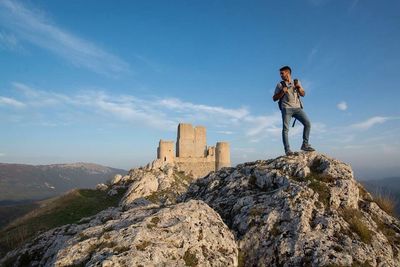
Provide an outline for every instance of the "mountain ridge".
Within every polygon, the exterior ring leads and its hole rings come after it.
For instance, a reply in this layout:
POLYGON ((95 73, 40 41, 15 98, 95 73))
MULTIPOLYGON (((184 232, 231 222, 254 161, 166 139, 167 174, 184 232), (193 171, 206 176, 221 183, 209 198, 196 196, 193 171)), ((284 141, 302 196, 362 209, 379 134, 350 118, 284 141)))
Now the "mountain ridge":
POLYGON ((116 173, 126 173, 126 170, 119 169, 103 166, 98 164, 78 162, 78 163, 57 164, 43 165, 37 165, 10 163, 0 163, 0 201, 10 201, 33 200, 37 200, 55 196, 74 188, 94 188, 96 184, 110 180, 116 173))

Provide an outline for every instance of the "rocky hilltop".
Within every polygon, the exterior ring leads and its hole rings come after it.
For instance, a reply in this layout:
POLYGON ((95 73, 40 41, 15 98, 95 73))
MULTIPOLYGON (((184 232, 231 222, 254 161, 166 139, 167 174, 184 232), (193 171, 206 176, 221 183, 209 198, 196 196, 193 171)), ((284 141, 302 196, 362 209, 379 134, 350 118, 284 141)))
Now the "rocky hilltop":
POLYGON ((369 193, 355 180, 350 165, 315 152, 241 164, 233 168, 225 168, 196 180, 179 170, 176 166, 156 161, 145 167, 131 170, 127 176, 117 175, 110 185, 100 185, 99 190, 106 190, 111 195, 122 189, 127 190, 118 207, 105 210, 94 216, 82 219, 79 223, 62 226, 43 233, 21 248, 8 253, 0 262, 2 266, 201 266, 400 266, 400 221, 380 208, 369 193))

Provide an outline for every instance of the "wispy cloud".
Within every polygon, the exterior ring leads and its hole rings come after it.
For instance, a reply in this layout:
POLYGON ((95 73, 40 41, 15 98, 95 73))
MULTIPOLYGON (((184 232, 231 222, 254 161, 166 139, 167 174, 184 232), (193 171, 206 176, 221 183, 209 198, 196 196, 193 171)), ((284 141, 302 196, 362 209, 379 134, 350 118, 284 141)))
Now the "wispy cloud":
POLYGON ((317 46, 316 46, 312 48, 307 57, 306 63, 309 64, 311 64, 314 60, 315 59, 318 52, 318 50, 317 46))
POLYGON ((19 42, 18 41, 14 34, 9 34, 3 31, 1 31, 0 34, 0 49, 15 50, 19 50, 20 48, 19 42))
MULTIPOLYGON (((42 117, 49 117, 61 112, 73 114, 79 110, 87 116, 94 116, 96 120, 115 121, 123 121, 142 126, 171 131, 175 131, 178 122, 189 122, 211 126, 210 130, 220 134, 231 135, 244 141, 255 143, 268 139, 280 138, 282 129, 280 111, 274 113, 257 115, 252 113, 245 107, 230 108, 194 103, 180 99, 168 97, 163 99, 155 97, 147 98, 141 98, 130 95, 117 95, 101 90, 87 90, 73 93, 66 95, 33 88, 25 84, 14 82, 12 87, 20 94, 19 101, 25 105, 27 110, 33 109, 37 113, 42 114, 42 117)), ((321 134, 326 132, 326 125, 315 122, 313 126, 313 133, 321 134)), ((301 123, 297 123, 296 127, 290 129, 289 136, 300 135, 303 129, 301 123)), ((74 116, 65 116, 73 121, 56 120, 57 125, 69 125, 73 122, 74 116)), ((49 120, 47 125, 54 125, 55 120, 49 120)), ((45 125, 46 121, 41 120, 40 124, 45 125)))
MULTIPOLYGON (((67 95, 37 89, 22 83, 14 82, 12 84, 15 91, 20 94, 20 103, 28 107, 41 110, 48 113, 47 109, 58 109, 62 107, 67 110, 70 108, 72 110, 84 108, 95 114, 131 122, 139 122, 154 128, 170 130, 175 130, 177 123, 182 121, 213 122, 217 125, 229 125, 238 124, 238 121, 246 122, 253 119, 248 110, 244 107, 234 108, 227 108, 194 103, 175 98, 140 98, 129 95, 114 95, 101 90, 87 90, 67 95)), ((223 127, 221 131, 225 131, 225 134, 231 134, 232 130, 227 130, 223 127)))
POLYGON ((235 132, 231 131, 216 131, 216 133, 228 135, 231 135, 235 132))
POLYGON ((269 134, 273 134, 280 130, 278 126, 278 124, 281 120, 281 116, 279 112, 276 112, 271 115, 265 116, 249 116, 245 118, 245 121, 252 125, 251 127, 246 130, 246 135, 250 137, 262 136, 263 135, 269 134))
POLYGON ((83 67, 92 71, 113 76, 117 76, 123 73, 129 72, 130 68, 128 63, 116 56, 110 53, 90 42, 74 35, 62 29, 52 22, 37 10, 33 10, 28 8, 18 1, 2 0, 0 3, 0 21, 3 27, 8 29, 13 35, 1 35, 0 40, 10 45, 16 45, 19 40, 33 44, 49 51, 63 58, 74 65, 79 67, 83 67))
POLYGON ((337 108, 342 111, 343 111, 347 110, 348 106, 346 102, 344 101, 342 101, 337 104, 337 108))
POLYGON ((176 98, 168 98, 166 99, 162 99, 158 101, 160 105, 170 109, 175 109, 173 110, 184 112, 188 111, 203 112, 210 114, 216 114, 223 115, 237 119, 241 119, 247 116, 250 112, 245 108, 233 109, 221 108, 223 107, 210 106, 199 104, 195 104, 188 102, 184 102, 176 98))
POLYGON ((3 157, 7 154, 4 153, 0 153, 0 157, 3 157))
POLYGON ((61 94, 35 89, 22 83, 14 82, 12 84, 15 90, 21 94, 24 98, 23 100, 27 105, 36 107, 40 107, 60 105, 64 103, 68 103, 72 101, 68 96, 61 94))
POLYGON ((12 98, 0 96, 0 106, 4 105, 9 106, 11 106, 17 108, 21 108, 25 107, 25 104, 19 101, 12 98))
POLYGON ((382 124, 391 119, 394 119, 391 117, 386 117, 378 116, 374 116, 362 122, 350 125, 353 127, 353 128, 365 130, 370 128, 377 124, 382 124))

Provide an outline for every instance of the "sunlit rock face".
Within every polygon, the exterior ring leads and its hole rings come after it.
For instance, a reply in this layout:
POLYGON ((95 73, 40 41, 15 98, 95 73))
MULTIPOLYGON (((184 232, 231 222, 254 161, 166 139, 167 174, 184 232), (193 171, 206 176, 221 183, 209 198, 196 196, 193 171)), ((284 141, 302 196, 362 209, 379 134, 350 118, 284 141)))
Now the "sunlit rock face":
POLYGON ((365 264, 369 266, 400 266, 399 250, 400 238, 400 224, 398 220, 382 211, 372 200, 371 195, 355 180, 350 166, 344 163, 316 152, 310 153, 298 153, 293 156, 240 164, 235 168, 225 168, 193 183, 181 200, 201 199, 217 211, 234 234, 238 242, 240 259, 247 266, 351 266, 365 264))
POLYGON ((77 223, 55 228, 40 235, 23 247, 7 254, 0 262, 1 266, 209 266, 400 266, 400 221, 379 207, 371 195, 355 180, 350 165, 316 152, 310 152, 240 164, 235 167, 225 167, 202 178, 194 179, 183 172, 176 165, 157 160, 144 167, 133 169, 125 176, 116 176, 105 189, 111 195, 120 190, 126 191, 118 207, 110 208, 77 223))

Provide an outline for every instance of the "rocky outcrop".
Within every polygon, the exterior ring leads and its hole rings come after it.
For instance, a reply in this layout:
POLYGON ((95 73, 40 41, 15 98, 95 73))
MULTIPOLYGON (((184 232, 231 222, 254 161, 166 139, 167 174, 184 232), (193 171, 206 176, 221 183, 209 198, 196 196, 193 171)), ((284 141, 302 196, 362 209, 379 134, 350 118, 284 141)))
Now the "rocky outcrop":
POLYGON ((192 178, 181 171, 173 164, 165 163, 160 160, 155 160, 144 168, 132 169, 125 177, 115 177, 114 182, 110 191, 123 187, 128 187, 127 191, 121 201, 120 205, 125 209, 149 202, 164 204, 169 204, 176 203, 176 198, 187 190, 192 178))
POLYGON ((400 266, 400 221, 380 208, 369 193, 355 180, 350 166, 344 163, 316 152, 308 153, 297 153, 293 156, 245 163, 233 168, 223 168, 202 178, 195 180, 181 172, 176 166, 159 161, 155 161, 145 167, 131 170, 128 175, 115 177, 107 188, 109 196, 124 188, 126 192, 118 208, 110 208, 90 218, 82 219, 79 223, 63 226, 44 233, 22 248, 11 252, 0 262, 0 266, 24 266, 28 263, 33 266, 230 266, 400 266))
POLYGON ((84 219, 78 224, 63 226, 47 232, 40 236, 20 250, 8 254, 6 258, 1 261, 0 265, 11 265, 22 266, 29 262, 30 266, 150 266, 237 266, 237 247, 233 235, 222 221, 218 214, 202 201, 191 201, 162 208, 154 204, 143 207, 133 208, 123 212, 116 209, 108 209, 91 218, 84 219))
POLYGON ((372 197, 358 184, 349 165, 323 155, 315 153, 299 153, 295 156, 252 162, 239 165, 235 168, 225 168, 193 183, 182 200, 197 199, 203 200, 219 213, 237 238, 240 251, 240 260, 246 266, 360 266, 400 266, 400 222, 383 211, 372 201, 372 197))

